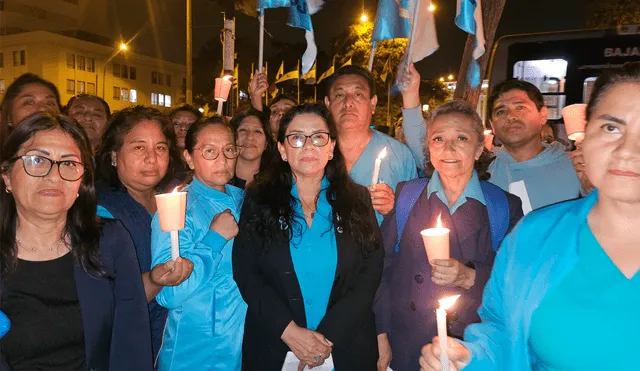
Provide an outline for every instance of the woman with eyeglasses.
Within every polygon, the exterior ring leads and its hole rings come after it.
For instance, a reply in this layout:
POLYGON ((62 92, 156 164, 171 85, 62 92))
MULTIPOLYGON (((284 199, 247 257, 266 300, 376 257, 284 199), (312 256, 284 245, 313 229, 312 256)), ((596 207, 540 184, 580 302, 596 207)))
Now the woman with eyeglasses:
POLYGON ((244 370, 280 370, 289 351, 299 359, 299 368, 320 366, 332 355, 336 371, 375 370, 378 357, 377 339, 372 303, 381 278, 383 259, 382 241, 368 191, 351 180, 336 142, 336 125, 324 105, 306 104, 291 109, 282 119, 278 134, 279 157, 266 173, 249 186, 240 219, 240 231, 233 248, 234 277, 248 306, 242 357, 244 370))
POLYGON ((96 156, 98 180, 96 186, 98 190, 98 216, 119 219, 128 231, 134 243, 148 301, 154 354, 154 358, 160 348, 167 315, 166 309, 158 305, 155 299, 156 295, 164 286, 180 284, 191 272, 193 265, 187 258, 158 265, 151 265, 151 220, 157 209, 155 199, 156 194, 168 191, 167 184, 172 180, 171 165, 180 161, 175 146, 176 140, 169 121, 158 110, 141 106, 135 106, 123 110, 113 115, 103 136, 100 147, 96 156))
MULTIPOLYGON (((194 263, 193 274, 178 286, 162 288, 157 297, 158 303, 169 310, 163 345, 159 357, 159 369, 163 371, 178 370, 213 370, 226 371, 241 370, 241 347, 246 308, 232 275, 231 254, 234 238, 238 231, 237 221, 244 194, 242 190, 228 184, 233 177, 239 151, 235 141, 234 134, 221 117, 215 116, 191 126, 185 139, 185 149, 183 155, 194 175, 192 182, 183 190, 188 191, 184 229, 179 232, 181 259, 188 259, 194 263)), ((152 265, 166 264, 171 261, 170 233, 161 231, 157 214, 152 222, 152 265)))
POLYGON ((264 171, 271 161, 275 153, 275 143, 270 139, 272 136, 271 131, 267 122, 263 117, 262 113, 254 109, 240 113, 231 120, 230 125, 235 132, 237 140, 237 144, 241 149, 236 166, 236 173, 232 181, 232 184, 242 189, 252 182, 259 173, 264 171))
POLYGON ((0 308, 11 320, 11 329, 0 341, 0 370, 152 370, 152 356, 149 321, 143 285, 131 238, 120 222, 95 218, 96 202, 93 180, 92 151, 85 133, 72 120, 59 116, 36 114, 19 123, 7 139, 0 162, 2 181, 0 185, 0 308))

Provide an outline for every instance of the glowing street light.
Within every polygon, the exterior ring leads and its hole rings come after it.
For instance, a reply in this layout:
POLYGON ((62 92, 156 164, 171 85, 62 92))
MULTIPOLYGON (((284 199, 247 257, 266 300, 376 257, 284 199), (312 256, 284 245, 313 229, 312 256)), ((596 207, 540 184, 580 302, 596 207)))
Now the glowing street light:
POLYGON ((437 7, 433 2, 429 5, 428 10, 430 12, 436 12, 434 11, 438 8, 437 7))
POLYGON ((363 12, 360 18, 360 21, 364 23, 368 21, 368 17, 366 13, 363 12))
POLYGON ((444 82, 445 81, 444 77, 442 77, 438 80, 441 82, 444 82))
POLYGON ((119 46, 119 50, 122 51, 126 51, 128 50, 128 46, 123 42, 121 42, 119 46))
POLYGON ((455 78, 454 77, 451 73, 448 77, 448 80, 451 81, 455 78))

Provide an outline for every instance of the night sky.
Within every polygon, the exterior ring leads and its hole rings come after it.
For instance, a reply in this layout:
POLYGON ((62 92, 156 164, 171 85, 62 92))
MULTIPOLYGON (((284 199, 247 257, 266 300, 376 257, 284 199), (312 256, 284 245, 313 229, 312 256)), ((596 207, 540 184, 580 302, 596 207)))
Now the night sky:
MULTIPOLYGON (((126 40, 139 33, 130 46, 137 52, 152 56, 159 56, 178 63, 185 63, 185 0, 114 0, 117 19, 117 30, 126 40), (153 4, 151 10, 147 4, 153 4)), ((586 13, 585 7, 587 0, 507 0, 497 36, 519 33, 541 32, 584 28, 586 13)), ((434 54, 421 62, 417 66, 424 78, 435 78, 448 73, 457 73, 466 35, 453 24, 456 5, 456 0, 438 0, 437 5, 436 19, 440 49, 434 54)), ((330 41, 350 24, 357 21, 362 9, 362 0, 325 0, 325 7, 313 17, 316 40, 320 53, 331 54, 330 41)), ((218 0, 193 0, 193 53, 195 58, 201 49, 209 40, 218 38, 222 23, 222 7, 218 0)), ((285 43, 298 44, 304 42, 303 31, 286 26, 287 9, 268 9, 266 13, 266 30, 275 39, 285 43)), ((251 63, 257 61, 258 23, 256 19, 239 14, 236 25, 237 36, 244 43, 255 43, 256 57, 240 63, 251 63)), ((377 9, 377 0, 365 0, 365 9, 371 18, 377 9)), ((268 34, 264 57, 270 57, 268 34)), ((319 74, 324 69, 320 65, 319 74)))

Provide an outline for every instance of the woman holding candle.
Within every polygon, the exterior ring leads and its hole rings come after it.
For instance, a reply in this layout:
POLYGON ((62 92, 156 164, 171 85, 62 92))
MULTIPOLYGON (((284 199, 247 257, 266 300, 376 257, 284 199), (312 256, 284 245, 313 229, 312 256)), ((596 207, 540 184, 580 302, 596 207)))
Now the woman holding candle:
MULTIPOLYGON (((187 192, 185 227, 179 233, 180 255, 194 262, 193 274, 179 286, 163 288, 157 296, 158 303, 169 310, 163 345, 159 357, 159 369, 163 371, 180 370, 213 370, 226 371, 241 370, 241 347, 246 308, 232 275, 231 254, 234 238, 238 231, 237 221, 244 194, 242 190, 228 184, 233 177, 239 150, 236 144, 233 131, 225 123, 221 117, 213 117, 191 126, 185 139, 184 157, 194 174, 192 182, 183 190, 187 192)), ((152 226, 152 250, 153 264, 164 264, 171 260, 171 248, 170 233, 161 231, 159 216, 155 215, 152 226)))
POLYGON ((272 135, 266 120, 263 119, 261 112, 255 110, 251 110, 237 115, 230 121, 230 126, 235 132, 237 140, 237 145, 242 148, 237 161, 235 175, 232 181, 232 184, 242 189, 252 182, 259 172, 264 171, 269 164, 275 153, 275 144, 271 139, 272 135))
POLYGON ((275 159, 273 166, 249 187, 241 217, 240 232, 234 245, 233 260, 234 277, 248 306, 243 349, 243 370, 281 370, 287 352, 293 352, 304 366, 319 366, 332 354, 336 371, 374 370, 378 359, 374 316, 371 308, 382 270, 383 253, 379 231, 368 191, 350 180, 342 155, 336 146, 336 127, 328 111, 322 105, 307 104, 291 108, 281 120, 278 136, 279 157, 275 159))
MULTIPOLYGON (((502 369, 507 370, 611 370, 635 368, 633 356, 637 351, 637 336, 640 326, 637 310, 640 306, 640 251, 638 247, 640 214, 640 77, 640 63, 635 62, 605 73, 596 80, 587 109, 587 124, 583 146, 586 171, 596 189, 585 198, 558 204, 529 214, 505 240, 487 287, 480 312, 482 323, 470 326, 465 334, 465 342, 450 341, 447 350, 450 360, 457 369, 474 370, 502 369)), ((439 370, 439 347, 428 345, 423 349, 420 364, 424 370, 439 370)))
POLYGON ((154 355, 159 351, 166 319, 166 310, 158 305, 154 298, 165 285, 177 285, 189 276, 194 265, 187 259, 179 259, 175 262, 155 266, 151 266, 151 219, 156 210, 155 195, 163 190, 172 177, 168 170, 172 164, 180 161, 175 148, 175 135, 168 120, 157 110, 140 106, 123 109, 112 117, 104 134, 96 157, 98 180, 98 216, 119 219, 128 231, 134 243, 149 305, 154 355))
POLYGON ((130 236, 119 222, 95 218, 96 204, 91 147, 84 131, 71 120, 64 117, 34 114, 18 124, 7 139, 0 162, 2 181, 0 185, 0 285, 1 309, 11 321, 11 329, 0 341, 0 370, 99 370, 152 371, 152 357, 149 323, 142 281, 130 236))
POLYGON ((422 188, 412 209, 404 210, 406 223, 402 234, 398 233, 398 218, 402 219, 403 190, 410 183, 400 183, 396 197, 398 202, 381 227, 385 243, 385 268, 375 307, 381 352, 387 359, 381 359, 379 367, 385 369, 392 355, 391 368, 397 371, 414 370, 418 368, 417 360, 424 342, 437 334, 435 310, 438 306, 437 301, 447 296, 462 294, 449 316, 451 335, 461 337, 466 326, 479 320, 476 311, 480 304, 483 289, 491 271, 495 255, 493 239, 490 220, 501 220, 505 232, 514 226, 522 216, 521 202, 518 198, 482 181, 489 178, 485 171, 488 164, 483 161, 484 129, 481 120, 471 105, 461 101, 454 101, 440 106, 433 111, 425 142, 429 152, 429 169, 433 171, 427 185, 422 188), (438 218, 446 230, 439 228, 445 233, 433 233, 434 237, 422 239, 421 231, 436 226, 438 218), (433 257, 433 244, 437 244, 448 238, 441 256, 433 257), (497 209, 502 218, 490 214, 491 204, 507 210, 497 209))

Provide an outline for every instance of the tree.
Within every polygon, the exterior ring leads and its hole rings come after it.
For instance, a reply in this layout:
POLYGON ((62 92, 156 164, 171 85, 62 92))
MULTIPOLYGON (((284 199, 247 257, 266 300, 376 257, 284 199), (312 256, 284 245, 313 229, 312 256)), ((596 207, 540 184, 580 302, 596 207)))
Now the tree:
POLYGON ((593 28, 604 28, 613 27, 624 24, 635 24, 640 23, 640 1, 636 0, 590 0, 587 6, 587 26, 593 28))
MULTIPOLYGON (((485 76, 487 70, 495 35, 506 1, 507 0, 493 0, 491 1, 486 1, 482 3, 482 14, 486 45, 486 52, 479 58, 478 62, 480 66, 480 76, 485 76)), ((466 76, 469 69, 472 56, 475 45, 475 37, 470 34, 467 38, 461 64, 458 75, 458 80, 454 97, 466 100, 473 106, 477 106, 481 90, 481 87, 472 88, 469 83, 466 76)))

